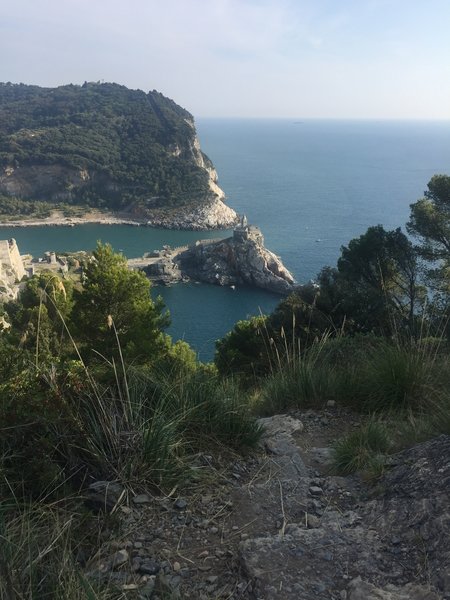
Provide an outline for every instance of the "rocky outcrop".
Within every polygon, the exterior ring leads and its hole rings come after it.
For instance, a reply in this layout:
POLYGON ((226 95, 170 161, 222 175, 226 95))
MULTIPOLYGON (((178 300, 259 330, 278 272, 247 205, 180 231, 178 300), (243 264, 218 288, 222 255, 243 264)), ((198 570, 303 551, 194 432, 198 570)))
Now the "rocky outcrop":
POLYGON ((376 487, 369 486, 356 476, 338 477, 329 472, 326 449, 346 430, 352 430, 362 417, 338 408, 319 410, 298 411, 259 420, 265 430, 257 454, 243 458, 233 458, 227 466, 218 458, 208 454, 198 456, 198 468, 220 472, 220 478, 211 485, 184 491, 183 496, 155 496, 145 492, 129 498, 117 482, 97 482, 89 488, 88 501, 96 510, 114 511, 123 524, 123 537, 105 543, 86 566, 87 577, 120 586, 126 598, 159 598, 167 596, 173 598, 249 600, 450 600, 449 519, 450 436, 441 436, 393 456, 390 470, 381 478, 376 487))
MULTIPOLYGON (((276 424, 278 431, 268 433, 269 453, 275 448, 276 470, 272 470, 265 483, 258 482, 236 491, 233 498, 238 513, 247 521, 251 510, 260 523, 240 546, 240 560, 243 571, 252 580, 253 599, 306 600, 313 598, 320 600, 440 600, 450 598, 450 546, 448 542, 450 527, 450 436, 442 436, 400 453, 393 459, 392 468, 380 481, 373 499, 367 499, 364 488, 355 478, 321 476, 315 471, 304 473, 299 467, 295 478, 289 458, 295 456, 298 463, 298 443, 292 436, 292 417, 281 428, 279 415, 276 424), (270 520, 278 510, 279 518, 275 526, 270 527, 270 520), (280 453, 288 461, 285 469, 280 453)), ((295 430, 302 431, 300 424, 295 430)))
POLYGON ((25 275, 25 271, 22 259, 19 253, 18 247, 15 239, 0 240, 0 300, 11 300, 16 298, 18 293, 18 288, 17 284, 25 275))
POLYGON ((224 204, 225 194, 217 184, 217 174, 211 161, 201 150, 192 115, 174 102, 155 91, 145 92, 110 83, 86 83, 82 86, 70 85, 53 88, 0 83, 0 195, 9 217, 25 216, 38 217, 42 212, 42 201, 56 206, 67 203, 80 206, 89 211, 95 208, 110 211, 116 217, 160 227, 196 229, 227 228, 238 222, 236 213, 224 204))
POLYGON ((87 189, 94 184, 102 186, 106 193, 117 193, 118 187, 111 179, 93 169, 78 169, 62 164, 40 164, 35 165, 22 165, 15 167, 9 166, 0 171, 0 193, 20 198, 36 198, 43 199, 53 202, 73 202, 82 189, 87 189))
POLYGON ((261 232, 257 227, 244 225, 236 228, 233 237, 218 241, 210 242, 206 241, 198 243, 179 255, 177 259, 183 272, 193 279, 222 286, 245 285, 253 286, 283 294, 288 293, 294 289, 294 279, 290 272, 286 269, 279 258, 264 247, 264 240, 261 232))
MULTIPOLYGON (((223 202, 224 194, 221 189, 221 195, 216 196, 199 205, 188 208, 181 208, 177 210, 172 210, 167 214, 162 214, 159 210, 146 221, 147 226, 157 227, 161 227, 169 229, 206 230, 213 229, 227 229, 232 227, 237 224, 238 218, 237 213, 223 202)), ((209 183, 219 189, 211 179, 209 183)))

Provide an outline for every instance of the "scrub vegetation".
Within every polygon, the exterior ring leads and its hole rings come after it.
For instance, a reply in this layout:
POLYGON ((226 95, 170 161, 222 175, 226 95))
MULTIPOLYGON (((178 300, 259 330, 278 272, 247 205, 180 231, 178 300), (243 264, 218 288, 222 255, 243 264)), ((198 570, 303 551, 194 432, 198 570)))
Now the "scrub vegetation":
POLYGON ((149 282, 143 274, 127 270, 125 259, 108 245, 98 244, 91 257, 85 258, 80 282, 45 271, 26 281, 17 301, 4 304, 0 311, 7 326, 0 334, 0 594, 1 598, 118 598, 109 588, 98 588, 84 577, 77 556, 81 547, 89 556, 113 515, 97 515, 83 501, 88 483, 101 480, 119 482, 125 490, 151 490, 156 493, 201 483, 203 477, 211 477, 198 458, 206 454, 245 453, 255 448, 262 433, 256 417, 293 409, 345 406, 361 414, 362 425, 335 445, 335 470, 343 475, 358 471, 374 479, 388 467, 388 454, 419 441, 450 431, 449 271, 450 267, 450 177, 436 176, 430 181, 425 198, 413 204, 408 230, 416 238, 417 246, 398 229, 390 232, 377 225, 343 247, 336 268, 324 267, 316 281, 281 301, 273 314, 239 322, 217 345, 215 364, 201 364, 185 342, 174 342, 163 332, 170 319, 160 300, 152 298, 149 282))
MULTIPOLYGON (((31 215, 43 218, 56 205, 66 211, 72 206, 80 205, 111 210, 120 210, 133 204, 142 208, 169 207, 204 199, 208 193, 208 172, 198 165, 192 150, 195 133, 192 114, 155 90, 147 93, 113 83, 85 82, 82 86, 68 85, 52 88, 6 83, 0 84, 0 167, 8 173, 17 175, 17 181, 12 190, 0 185, 0 215, 31 215)), ((204 163, 210 165, 209 159, 203 155, 204 163)))

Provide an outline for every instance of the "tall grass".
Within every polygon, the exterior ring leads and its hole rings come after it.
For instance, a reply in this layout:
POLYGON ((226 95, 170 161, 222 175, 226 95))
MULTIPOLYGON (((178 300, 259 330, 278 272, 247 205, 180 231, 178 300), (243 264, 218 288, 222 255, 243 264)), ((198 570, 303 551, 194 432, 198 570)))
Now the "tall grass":
POLYGON ((346 475, 365 469, 373 469, 383 464, 383 460, 382 455, 386 453, 389 449, 391 444, 387 427, 382 422, 371 419, 357 430, 352 432, 337 442, 334 448, 334 455, 333 464, 334 468, 339 474, 346 475))
POLYGON ((359 393, 361 402, 364 409, 370 411, 386 411, 410 409, 414 410, 418 409, 448 393, 449 376, 445 364, 447 357, 442 358, 433 349, 419 343, 410 342, 406 343, 385 343, 375 352, 370 353, 362 367, 359 393))
POLYGON ((168 487, 187 478, 198 453, 218 446, 244 452, 256 445, 261 433, 254 417, 249 412, 245 396, 233 381, 222 381, 215 375, 201 369, 171 375, 142 368, 127 371, 125 376, 114 373, 109 385, 96 383, 91 373, 87 381, 73 385, 72 377, 33 377, 20 395, 4 405, 9 426, 0 428, 0 489, 9 494, 5 481, 9 481, 16 494, 39 498, 66 494, 74 486, 82 486, 86 478, 116 480, 129 485, 168 487), (28 415, 23 409, 16 414, 16 407, 23 404, 30 395, 36 402, 28 405, 28 415))
POLYGON ((84 437, 82 450, 86 453, 94 471, 103 478, 108 472, 114 479, 127 480, 145 480, 157 485, 172 485, 175 479, 182 477, 189 471, 189 459, 203 449, 219 444, 239 450, 244 450, 255 446, 260 436, 260 428, 249 413, 238 386, 231 381, 222 382, 216 377, 204 372, 185 373, 179 379, 145 370, 134 370, 128 374, 126 393, 110 393, 92 398, 89 394, 82 398, 78 406, 78 419, 83 425, 84 437))
POLYGON ((322 407, 329 399, 366 413, 386 413, 412 411, 416 413, 437 411, 446 414, 450 393, 450 363, 448 349, 443 346, 442 340, 423 339, 418 341, 395 339, 389 340, 372 336, 359 336, 355 338, 325 338, 316 342, 303 353, 299 353, 280 363, 277 371, 267 377, 261 384, 261 410, 267 414, 292 408, 307 407, 322 407))
POLYGON ((101 589, 95 589, 82 575, 81 570, 75 559, 75 517, 55 507, 37 505, 20 508, 16 505, 0 503, 0 599, 5 600, 41 600, 48 597, 57 600, 107 600, 113 597, 113 592, 106 586, 101 589))
POLYGON ((256 410, 264 414, 272 414, 292 408, 321 408, 329 399, 334 398, 338 373, 333 364, 322 359, 330 340, 328 332, 313 343, 306 349, 302 349, 300 342, 294 338, 288 343, 282 331, 282 337, 285 341, 285 346, 283 352, 276 350, 276 361, 272 361, 277 365, 261 384, 256 410))
POLYGON ((322 408, 327 400, 334 396, 334 384, 336 380, 336 374, 333 369, 310 361, 306 358, 302 358, 293 363, 288 364, 281 370, 267 378, 263 384, 260 402, 258 409, 263 414, 273 414, 293 408, 322 408))

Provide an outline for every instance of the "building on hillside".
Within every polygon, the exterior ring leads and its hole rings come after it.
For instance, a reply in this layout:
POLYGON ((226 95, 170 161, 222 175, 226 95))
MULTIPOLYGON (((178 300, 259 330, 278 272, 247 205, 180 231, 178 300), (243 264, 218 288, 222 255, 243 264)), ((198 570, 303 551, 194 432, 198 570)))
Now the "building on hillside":
POLYGON ((253 225, 249 225, 246 216, 242 215, 239 223, 236 227, 233 232, 233 238, 237 241, 241 242, 248 241, 253 241, 261 245, 264 245, 264 238, 262 233, 259 227, 253 225))

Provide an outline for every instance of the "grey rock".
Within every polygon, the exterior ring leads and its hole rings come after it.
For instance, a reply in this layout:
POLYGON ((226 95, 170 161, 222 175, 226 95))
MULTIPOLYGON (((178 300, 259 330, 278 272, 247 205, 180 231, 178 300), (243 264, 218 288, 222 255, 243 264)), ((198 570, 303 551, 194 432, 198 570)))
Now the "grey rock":
POLYGON ((152 502, 152 498, 147 494, 143 493, 137 495, 133 497, 133 503, 137 505, 139 505, 148 504, 152 502))
POLYGON ((117 482, 113 481, 105 481, 97 481, 89 485, 87 492, 86 503, 92 510, 110 512, 121 503, 125 497, 125 490, 123 486, 117 482))
POLYGON ((182 510, 186 509, 187 505, 188 504, 186 500, 182 498, 178 498, 174 503, 173 506, 178 510, 182 510))
POLYGON ((310 452, 311 460, 318 466, 329 467, 333 462, 333 449, 326 447, 324 448, 311 448, 309 452, 310 452))
MULTIPOLYGON (((277 600, 329 600, 334 597, 350 600, 434 600, 450 598, 450 548, 448 541, 450 526, 450 436, 441 436, 399 453, 392 461, 392 468, 379 481, 373 498, 356 500, 351 484, 352 478, 325 477, 318 479, 298 478, 297 483, 279 482, 278 486, 271 481, 262 486, 255 485, 248 493, 255 509, 270 501, 269 514, 278 517, 279 511, 275 512, 282 499, 288 525, 274 534, 267 526, 240 543, 239 563, 243 574, 252 581, 255 597, 277 600), (295 512, 296 504, 311 506, 317 515, 322 514, 320 521, 308 512, 309 527, 295 512), (327 492, 327 510, 321 510, 320 500, 325 488, 327 492), (336 509, 332 505, 335 500, 339 503, 336 509), (346 510, 338 508, 344 502, 346 510), (424 572, 424 555, 427 567, 424 572)), ((243 511, 249 521, 249 506, 234 496, 237 511, 243 511)))
POLYGON ((441 600, 441 596, 428 588, 423 586, 410 583, 404 586, 399 587, 389 584, 383 588, 376 587, 370 583, 363 581, 358 577, 349 584, 349 600, 441 600))
POLYGON ((307 520, 306 518, 308 528, 316 528, 320 526, 320 520, 317 516, 313 515, 307 515, 307 520))
POLYGON ((128 550, 122 549, 113 554, 110 559, 111 567, 114 569, 118 568, 123 565, 129 561, 129 555, 127 551, 128 550))
POLYGON ((143 574, 148 575, 155 575, 159 572, 161 567, 159 563, 152 559, 145 559, 139 566, 139 567, 138 571, 143 574))
POLYGON ((263 427, 264 432, 260 443, 271 456, 271 462, 279 467, 279 479, 296 479, 307 476, 307 470, 292 434, 303 431, 303 426, 302 422, 288 415, 274 415, 276 416, 261 419, 257 422, 263 427))

